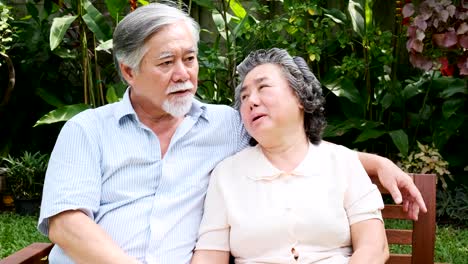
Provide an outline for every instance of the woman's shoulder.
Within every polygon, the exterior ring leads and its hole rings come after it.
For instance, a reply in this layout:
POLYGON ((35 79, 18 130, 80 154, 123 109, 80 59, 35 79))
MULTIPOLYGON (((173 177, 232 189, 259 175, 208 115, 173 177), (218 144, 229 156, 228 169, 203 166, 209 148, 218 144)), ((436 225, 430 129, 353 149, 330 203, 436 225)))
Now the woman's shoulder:
POLYGON ((231 167, 245 166, 247 162, 248 163, 252 162, 259 153, 259 149, 255 146, 248 146, 242 150, 226 158, 219 163, 216 167, 227 168, 231 167))
POLYGON ((212 172, 212 176, 216 177, 221 181, 230 181, 233 179, 237 181, 239 179, 239 175, 243 175, 251 168, 255 165, 258 155, 258 148, 250 146, 226 158, 217 164, 212 172))
POLYGON ((357 152, 348 148, 345 146, 337 144, 322 140, 317 146, 316 144, 316 148, 325 155, 329 155, 333 157, 349 157, 356 156, 357 158, 357 152))

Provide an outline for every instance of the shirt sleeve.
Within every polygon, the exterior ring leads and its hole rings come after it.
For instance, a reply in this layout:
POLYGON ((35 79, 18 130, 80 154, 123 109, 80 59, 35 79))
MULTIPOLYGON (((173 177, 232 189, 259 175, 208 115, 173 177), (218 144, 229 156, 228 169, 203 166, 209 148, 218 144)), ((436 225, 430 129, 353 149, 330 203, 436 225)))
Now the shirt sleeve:
POLYGON ((347 170, 347 188, 345 194, 344 203, 350 225, 362 221, 375 218, 382 220, 381 211, 384 207, 382 197, 378 189, 371 181, 360 161, 356 152, 348 149, 347 148, 346 159, 348 163, 347 170))
POLYGON ((230 228, 228 221, 226 206, 220 182, 220 175, 225 171, 218 166, 212 172, 205 201, 204 212, 199 231, 199 236, 195 250, 213 250, 230 251, 230 245, 229 240, 230 228))
POLYGON ((50 158, 45 179, 40 214, 38 224, 38 228, 40 232, 47 236, 49 227, 49 218, 64 211, 71 210, 81 210, 92 219, 94 219, 94 214, 98 211, 100 203, 101 185, 101 173, 100 164, 99 145, 96 139, 97 135, 90 130, 86 130, 77 123, 70 120, 63 127, 58 137, 50 158))

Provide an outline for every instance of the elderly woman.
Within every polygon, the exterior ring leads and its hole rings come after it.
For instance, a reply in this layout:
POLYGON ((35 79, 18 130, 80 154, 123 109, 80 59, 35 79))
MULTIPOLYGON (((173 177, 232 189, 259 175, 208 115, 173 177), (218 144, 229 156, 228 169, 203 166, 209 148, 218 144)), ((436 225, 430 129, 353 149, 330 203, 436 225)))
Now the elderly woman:
POLYGON ((205 211, 199 232, 199 238, 191 264, 228 263, 230 252, 235 258, 235 263, 383 263, 388 259, 388 247, 380 211, 384 206, 378 189, 370 181, 355 152, 341 146, 323 142, 321 136, 325 123, 321 85, 301 57, 291 57, 285 50, 275 49, 252 52, 238 67, 241 83, 236 91, 236 98, 243 122, 252 139, 252 146, 223 161, 213 170, 205 203, 205 211))

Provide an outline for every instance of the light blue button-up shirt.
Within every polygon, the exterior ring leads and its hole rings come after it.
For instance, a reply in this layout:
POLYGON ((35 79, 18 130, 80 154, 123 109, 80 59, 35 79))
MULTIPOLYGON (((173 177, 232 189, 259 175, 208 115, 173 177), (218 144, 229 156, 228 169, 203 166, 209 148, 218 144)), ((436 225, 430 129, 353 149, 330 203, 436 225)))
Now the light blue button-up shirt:
MULTIPOLYGON (((182 264, 190 261, 195 244, 210 172, 218 162, 235 153, 246 146, 248 137, 242 125, 239 113, 228 106, 205 104, 194 100, 191 109, 174 134, 164 158, 161 158, 161 152, 158 138, 150 129, 140 122, 130 102, 128 90, 122 101, 82 112, 67 122, 60 133, 50 159, 45 181, 38 227, 43 234, 48 235, 48 218, 66 210, 81 210, 102 227, 124 251, 137 258, 144 263, 159 264, 169 263, 182 264)), ((59 246, 55 246, 49 256, 50 263, 73 263, 59 246)))

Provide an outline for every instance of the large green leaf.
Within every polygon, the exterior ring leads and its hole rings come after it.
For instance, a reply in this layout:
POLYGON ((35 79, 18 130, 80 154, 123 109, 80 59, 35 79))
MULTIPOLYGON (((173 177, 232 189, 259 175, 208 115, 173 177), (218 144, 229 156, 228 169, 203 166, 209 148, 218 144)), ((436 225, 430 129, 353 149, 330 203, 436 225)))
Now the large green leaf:
POLYGON ((193 0, 193 2, 194 2, 198 5, 209 9, 210 10, 216 9, 215 8, 214 2, 216 1, 208 0, 193 0))
POLYGON ((220 34, 226 41, 227 37, 225 29, 225 22, 222 15, 217 11, 215 9, 212 14, 212 17, 219 34, 220 34))
POLYGON ((242 18, 242 19, 232 31, 232 34, 235 38, 238 34, 240 30, 244 28, 248 29, 250 26, 248 22, 249 18, 249 16, 246 16, 242 18))
POLYGON ((330 122, 327 125, 324 130, 323 135, 324 138, 341 136, 348 132, 350 130, 356 127, 356 123, 348 121, 345 121, 338 124, 334 124, 330 122))
POLYGON ((381 101, 381 105, 383 109, 384 110, 388 109, 392 104, 394 99, 394 95, 389 92, 386 92, 381 101))
POLYGON ((360 94, 358 90, 354 85, 352 81, 346 78, 342 77, 334 80, 324 81, 323 84, 328 89, 337 96, 346 98, 352 102, 363 106, 363 102, 360 94))
POLYGON ((50 112, 39 119, 34 126, 34 127, 45 124, 49 124, 59 122, 66 121, 68 120, 77 114, 85 110, 90 108, 90 106, 86 104, 76 104, 74 105, 69 105, 61 107, 50 112))
POLYGON ((452 79, 452 81, 446 85, 448 86, 438 95, 442 98, 448 98, 452 96, 457 93, 468 94, 468 90, 466 81, 461 79, 452 79))
POLYGON ((50 31, 49 42, 50 40, 50 49, 53 50, 60 44, 63 39, 64 36, 70 26, 77 17, 75 14, 75 16, 71 16, 67 15, 68 16, 54 18, 53 21, 50 31))
POLYGON ((110 14, 114 19, 114 20, 119 21, 120 19, 119 15, 128 5, 128 1, 126 0, 105 0, 106 5, 108 10, 110 14))
POLYGON ((334 8, 332 9, 326 9, 322 8, 322 9, 324 12, 324 16, 326 16, 333 20, 336 23, 341 24, 345 24, 345 23, 347 20, 346 15, 342 12, 339 10, 334 8))
POLYGON ((419 81, 412 83, 409 84, 404 87, 402 94, 405 100, 407 100, 421 93, 422 93, 421 84, 425 83, 420 80, 419 81))
POLYGON ((464 106, 464 101, 466 101, 462 98, 453 98, 455 99, 450 99, 445 101, 442 106, 442 109, 443 115, 445 119, 449 119, 452 115, 456 114, 457 110, 464 106))
POLYGON ((367 141, 367 140, 372 139, 378 138, 386 133, 387 132, 383 130, 373 129, 365 129, 367 130, 363 130, 362 133, 358 136, 354 142, 355 143, 367 141))
POLYGON ((49 104, 57 108, 63 106, 64 104, 59 98, 45 89, 41 88, 37 88, 39 89, 36 89, 36 94, 49 104))
POLYGON ((324 137, 332 137, 341 136, 348 132, 348 131, 352 129, 365 130, 373 129, 378 127, 383 124, 379 122, 372 121, 356 118, 350 118, 352 119, 340 120, 332 120, 334 119, 329 120, 324 132, 324 137))
POLYGON ((365 17, 364 10, 364 6, 363 4, 353 0, 350 0, 348 4, 348 11, 350 15, 353 31, 355 31, 362 39, 365 35, 365 22, 364 15, 365 17))
POLYGON ((389 134, 392 139, 393 142, 403 156, 404 157, 406 157, 408 154, 409 145, 408 141, 408 137, 406 133, 402 130, 401 129, 399 130, 390 131, 389 134))
POLYGON ((112 103, 120 101, 122 99, 126 89, 127 85, 122 82, 115 84, 111 84, 107 85, 106 99, 108 103, 112 103))
POLYGON ((96 46, 96 50, 100 51, 104 51, 110 54, 112 52, 110 51, 113 47, 113 39, 110 39, 106 41, 99 44, 97 48, 96 46))
POLYGON ((243 19, 245 16, 246 18, 247 13, 243 6, 242 5, 238 0, 231 0, 230 2, 229 0, 229 5, 235 16, 236 16, 241 19, 243 19))
POLYGON ((86 11, 86 14, 82 16, 83 20, 91 31, 95 34, 96 38, 100 41, 105 41, 112 38, 112 31, 110 25, 106 21, 104 16, 93 6, 91 2, 87 0, 83 0, 84 7, 86 11))

